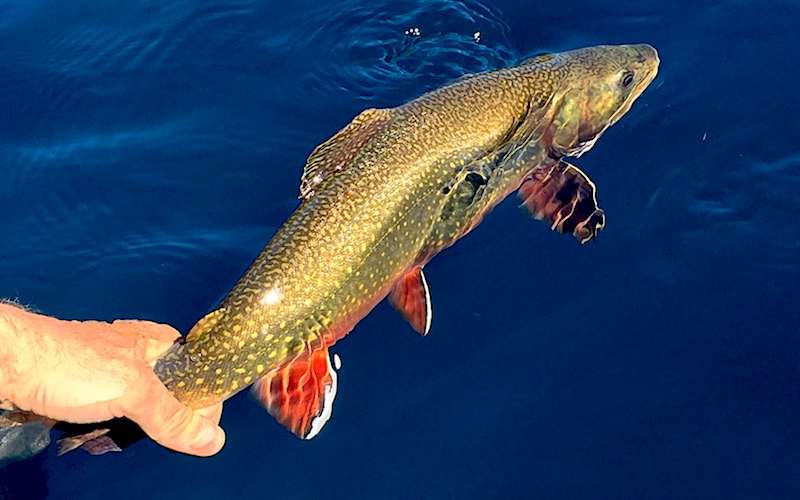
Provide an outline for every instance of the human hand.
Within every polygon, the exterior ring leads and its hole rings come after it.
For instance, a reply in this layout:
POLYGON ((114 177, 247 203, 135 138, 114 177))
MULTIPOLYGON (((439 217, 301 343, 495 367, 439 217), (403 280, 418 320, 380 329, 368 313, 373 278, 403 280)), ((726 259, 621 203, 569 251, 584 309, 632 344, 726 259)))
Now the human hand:
POLYGON ((159 355, 171 346, 180 335, 172 327, 147 321, 119 320, 109 323, 94 321, 64 321, 15 308, 13 322, 17 339, 26 335, 31 349, 14 355, 32 358, 19 363, 24 368, 13 381, 12 402, 18 407, 53 419, 76 423, 98 422, 117 417, 126 417, 135 422, 156 442, 175 451, 201 456, 215 455, 222 447, 226 439, 223 430, 217 425, 222 412, 222 404, 195 411, 178 402, 155 375, 152 368, 159 355))

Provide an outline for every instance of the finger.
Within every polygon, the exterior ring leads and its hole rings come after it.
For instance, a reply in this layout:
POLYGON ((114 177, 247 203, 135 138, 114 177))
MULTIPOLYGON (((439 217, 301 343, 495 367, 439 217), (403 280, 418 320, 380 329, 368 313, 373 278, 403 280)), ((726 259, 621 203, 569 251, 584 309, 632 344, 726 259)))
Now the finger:
POLYGON ((153 367, 155 363, 161 356, 166 351, 175 343, 175 338, 167 342, 167 341, 151 339, 144 340, 144 360, 153 367))
POLYGON ((112 329, 116 332, 123 335, 132 335, 136 338, 143 337, 158 341, 171 343, 181 336, 179 332, 169 325, 143 320, 115 320, 111 325, 112 329))
POLYGON ((221 418, 222 410, 222 403, 216 405, 196 410, 199 413, 213 422, 218 424, 221 418))
POLYGON ((124 397, 120 402, 124 415, 137 423, 148 436, 163 446, 179 452, 200 456, 211 456, 220 451, 225 441, 224 431, 215 423, 201 414, 179 403, 154 376, 143 387, 145 396, 124 397))
POLYGON ((116 320, 112 323, 112 327, 115 332, 121 335, 134 338, 138 340, 138 348, 144 352, 144 357, 145 361, 152 365, 157 359, 181 337, 180 333, 169 325, 156 323, 148 321, 132 320, 116 320))

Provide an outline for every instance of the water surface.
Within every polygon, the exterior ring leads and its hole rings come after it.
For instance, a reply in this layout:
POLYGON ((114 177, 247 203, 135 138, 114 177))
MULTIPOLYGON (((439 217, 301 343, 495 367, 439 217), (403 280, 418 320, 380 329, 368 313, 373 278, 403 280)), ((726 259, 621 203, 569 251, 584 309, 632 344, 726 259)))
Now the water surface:
POLYGON ((425 267, 436 311, 430 336, 420 339, 385 303, 335 348, 344 361, 333 419, 319 437, 308 443, 295 439, 242 394, 226 404, 223 420, 229 443, 216 458, 200 459, 170 453, 147 441, 98 459, 79 452, 55 459, 53 450, 0 471, 0 497, 17 498, 267 497, 274 498, 710 498, 792 497, 800 470, 800 355, 798 289, 800 282, 800 123, 796 119, 800 6, 794 1, 646 2, 438 1, 144 2, 129 3, 32 1, 0 3, 0 293, 51 315, 82 319, 147 318, 186 330, 231 287, 295 206, 302 164, 309 153, 364 108, 395 106, 466 73, 501 67, 540 53, 604 43, 648 42, 660 49, 661 74, 626 117, 576 163, 595 180, 609 222, 598 243, 584 247, 528 219, 508 199, 474 233, 425 267))

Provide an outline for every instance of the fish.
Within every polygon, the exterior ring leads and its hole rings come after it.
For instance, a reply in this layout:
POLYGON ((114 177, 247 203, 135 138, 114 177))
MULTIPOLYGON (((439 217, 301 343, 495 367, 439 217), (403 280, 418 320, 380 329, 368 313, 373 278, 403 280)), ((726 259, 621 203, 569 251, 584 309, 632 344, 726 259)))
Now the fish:
POLYGON ((341 360, 329 350, 380 302, 387 298, 417 333, 428 335, 432 321, 431 293, 423 269, 433 257, 473 230, 496 205, 516 191, 529 214, 561 233, 572 233, 582 244, 594 240, 606 223, 604 211, 597 206, 596 186, 579 168, 564 160, 581 156, 593 147, 600 136, 623 116, 656 76, 660 62, 656 49, 646 44, 596 46, 534 57, 515 66, 465 76, 394 108, 365 110, 311 153, 302 172, 298 206, 225 298, 157 361, 153 370, 179 401, 195 409, 218 404, 251 385, 251 396, 292 433, 305 440, 316 436, 331 416, 341 360))

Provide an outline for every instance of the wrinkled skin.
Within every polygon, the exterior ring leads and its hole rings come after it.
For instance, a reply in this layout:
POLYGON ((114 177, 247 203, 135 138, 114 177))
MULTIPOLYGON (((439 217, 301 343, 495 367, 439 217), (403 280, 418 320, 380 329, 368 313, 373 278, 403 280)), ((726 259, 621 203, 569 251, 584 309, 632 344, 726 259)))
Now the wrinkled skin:
POLYGON ((94 423, 124 416, 137 423, 150 437, 162 445, 180 452, 201 456, 209 456, 218 452, 224 444, 224 433, 218 424, 222 408, 220 404, 195 411, 179 403, 153 373, 152 366, 161 353, 170 347, 180 335, 170 326, 145 321, 121 320, 110 323, 95 321, 64 321, 28 312, 18 308, 3 304, 5 318, 10 319, 18 339, 26 337, 33 343, 28 356, 16 363, 23 371, 15 375, 4 393, 18 408, 56 420, 77 423, 94 423))

